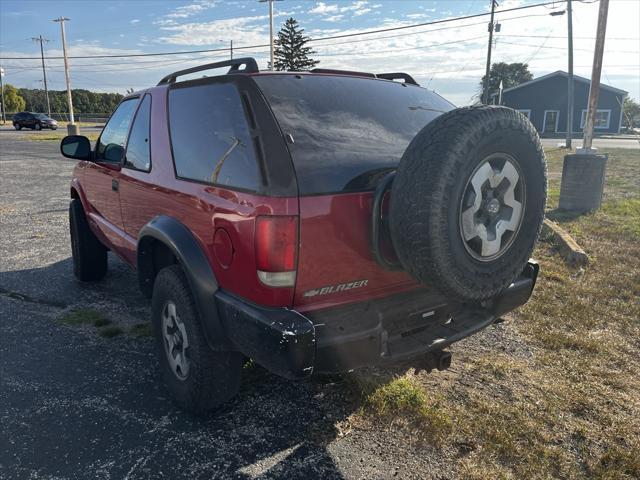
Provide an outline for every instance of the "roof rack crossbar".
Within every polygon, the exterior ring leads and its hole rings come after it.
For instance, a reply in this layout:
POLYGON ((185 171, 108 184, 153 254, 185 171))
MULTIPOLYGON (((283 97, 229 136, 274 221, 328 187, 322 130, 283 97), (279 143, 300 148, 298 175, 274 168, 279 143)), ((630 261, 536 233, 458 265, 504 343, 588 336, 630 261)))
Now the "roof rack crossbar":
POLYGON ((239 73, 255 73, 259 72, 259 68, 255 59, 251 57, 246 57, 244 58, 240 58, 211 63, 174 72, 162 78, 158 84, 161 85, 175 83, 177 78, 178 77, 197 72, 219 68, 230 66, 230 68, 226 74, 239 73), (240 70, 241 65, 245 65, 244 69, 240 70))
POLYGON ((379 78, 390 80, 404 80, 404 83, 416 85, 419 85, 412 76, 406 73, 402 72, 397 72, 393 73, 382 73, 375 75, 379 78))
POLYGON ((350 75, 363 77, 376 78, 376 75, 372 73, 364 72, 353 71, 334 69, 315 68, 309 71, 312 73, 331 74, 350 75))

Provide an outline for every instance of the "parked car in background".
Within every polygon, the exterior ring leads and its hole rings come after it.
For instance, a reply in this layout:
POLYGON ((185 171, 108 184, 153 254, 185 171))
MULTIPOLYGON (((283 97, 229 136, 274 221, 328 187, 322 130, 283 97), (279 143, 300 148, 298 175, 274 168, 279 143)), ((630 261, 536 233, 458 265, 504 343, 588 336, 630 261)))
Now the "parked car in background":
POLYGON ((13 125, 16 130, 20 130, 23 128, 28 128, 37 130, 46 129, 56 130, 58 127, 58 122, 44 114, 40 113, 26 112, 20 112, 13 116, 13 125))

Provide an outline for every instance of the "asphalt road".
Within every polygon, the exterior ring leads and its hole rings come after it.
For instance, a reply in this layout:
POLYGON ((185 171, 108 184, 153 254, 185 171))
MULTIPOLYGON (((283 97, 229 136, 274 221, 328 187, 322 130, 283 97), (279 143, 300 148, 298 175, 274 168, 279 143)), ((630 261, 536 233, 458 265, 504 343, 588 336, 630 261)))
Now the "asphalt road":
MULTIPOLYGON (((622 138, 595 138, 593 141, 593 147, 599 150, 604 151, 609 148, 636 149, 640 149, 640 139, 629 136, 622 138)), ((543 138, 542 143, 544 147, 552 148, 560 145, 564 145, 565 140, 560 138, 543 138)), ((582 146, 583 142, 581 138, 574 138, 572 141, 573 148, 578 148, 582 146)))
MULTIPOLYGON (((156 370, 155 345, 152 339, 124 334, 114 338, 101 338, 94 327, 72 327, 60 324, 61 315, 73 308, 94 308, 124 328, 149 319, 149 303, 139 294, 134 274, 121 262, 110 257, 110 270, 105 280, 94 284, 79 284, 72 275, 67 221, 68 185, 74 163, 59 156, 57 143, 20 140, 33 132, 1 132, 0 142, 0 478, 167 478, 171 479, 238 478, 425 478, 427 469, 449 477, 451 461, 427 447, 414 445, 393 428, 343 428, 357 407, 344 376, 295 383, 282 380, 257 367, 246 370, 240 395, 222 410, 205 418, 190 417, 173 406, 156 370)), ((500 344, 500 340, 489 338, 488 343, 500 344)))

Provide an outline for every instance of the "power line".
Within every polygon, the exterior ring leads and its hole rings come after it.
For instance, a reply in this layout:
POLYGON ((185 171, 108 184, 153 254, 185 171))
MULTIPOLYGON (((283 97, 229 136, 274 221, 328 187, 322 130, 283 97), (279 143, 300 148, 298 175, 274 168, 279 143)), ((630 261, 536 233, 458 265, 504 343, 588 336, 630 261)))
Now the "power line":
MULTIPOLYGON (((490 15, 490 11, 481 13, 457 17, 449 18, 416 24, 385 28, 381 29, 322 37, 310 39, 310 42, 354 37, 407 29, 433 25, 481 17, 490 15)), ((69 56, 70 59, 107 58, 121 58, 142 57, 172 55, 181 55, 199 53, 228 52, 228 48, 218 48, 214 49, 207 49, 183 51, 171 52, 162 52, 131 54, 115 54, 97 55, 69 56)), ((557 1, 549 1, 542 3, 527 5, 500 10, 495 12, 496 14, 527 9, 549 5, 557 5, 557 1)), ((236 50, 247 50, 257 48, 269 47, 269 44, 235 47, 236 50)), ((37 59, 37 57, 0 57, 0 59, 9 60, 30 60, 37 59)), ((59 59, 64 57, 47 57, 50 59, 59 59)))

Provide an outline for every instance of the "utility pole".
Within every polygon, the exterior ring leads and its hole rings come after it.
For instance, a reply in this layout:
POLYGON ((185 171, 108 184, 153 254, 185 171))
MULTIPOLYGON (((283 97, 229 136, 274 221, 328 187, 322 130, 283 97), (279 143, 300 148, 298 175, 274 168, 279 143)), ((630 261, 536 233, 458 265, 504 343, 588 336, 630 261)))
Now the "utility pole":
POLYGON ((597 109, 604 49, 609 0, 600 0, 594 57, 589 94, 587 114, 585 123, 583 144, 581 152, 586 154, 593 153, 592 147, 593 131, 597 109))
POLYGON ((572 16, 572 0, 567 0, 568 40, 568 91, 567 126, 566 141, 565 146, 568 150, 572 148, 573 110, 574 112, 574 92, 573 69, 573 39, 572 16))
POLYGON ((270 33, 270 70, 274 70, 274 34, 273 11, 273 2, 279 0, 258 0, 262 3, 267 2, 269 3, 269 11, 270 33))
POLYGON ((584 131, 583 147, 576 150, 576 154, 568 154, 564 158, 559 204, 559 209, 581 212, 587 212, 596 210, 601 207, 605 177, 606 165, 608 158, 608 154, 599 154, 592 147, 593 131, 597 109, 604 48, 609 0, 600 0, 594 57, 589 95, 587 115, 584 131))
POLYGON ((269 0, 269 6, 270 28, 270 70, 274 70, 274 43, 273 20, 273 0, 269 0))
POLYGON ((230 59, 233 59, 233 40, 230 40, 230 59))
POLYGON ((70 135, 76 135, 80 132, 78 126, 74 123, 74 118, 70 78, 67 54, 64 22, 71 19, 62 16, 52 21, 59 22, 61 26, 61 31, 63 48, 63 52, 66 82, 68 102, 70 121, 67 127, 68 133, 70 135))
POLYGON ((48 115, 51 116, 50 102, 49 98, 47 81, 45 65, 44 59, 43 42, 49 42, 49 40, 42 37, 40 34, 39 37, 32 37, 32 40, 40 44, 41 56, 43 76, 45 93, 46 98, 47 110, 48 115))
POLYGON ((482 104, 488 104, 489 90, 489 80, 491 64, 491 57, 493 37, 494 25, 494 17, 495 7, 499 5, 496 0, 491 0, 491 13, 490 22, 488 26, 489 35, 488 48, 486 68, 485 79, 483 88, 482 104))
POLYGON ((2 123, 4 124, 6 123, 5 112, 4 92, 3 83, 4 72, 4 68, 0 66, 0 111, 2 119, 2 123))

